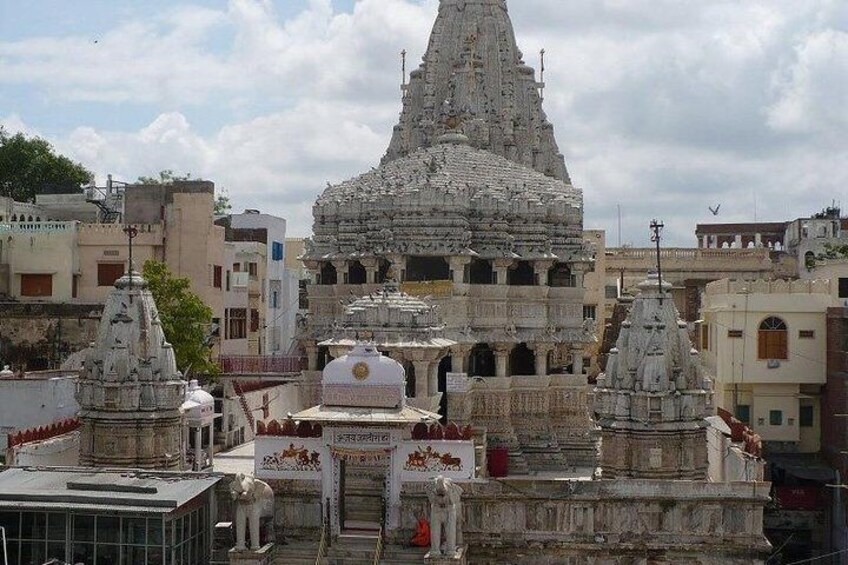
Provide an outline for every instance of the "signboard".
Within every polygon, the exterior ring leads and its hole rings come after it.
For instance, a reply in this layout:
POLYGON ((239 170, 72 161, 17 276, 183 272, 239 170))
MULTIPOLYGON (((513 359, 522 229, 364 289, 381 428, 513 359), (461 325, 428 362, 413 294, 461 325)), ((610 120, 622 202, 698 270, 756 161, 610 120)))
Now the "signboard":
POLYGON ((351 384, 323 384, 322 403, 329 406, 352 406, 366 408, 394 408, 401 405, 403 392, 403 387, 398 385, 388 386, 351 384))
POLYGON ((470 379, 466 373, 447 373, 446 378, 446 391, 449 393, 465 393, 469 391, 470 387, 470 379))
POLYGON ((442 476, 456 480, 471 480, 475 474, 475 453, 473 441, 403 441, 398 450, 398 455, 401 459, 402 465, 402 481, 419 482, 429 481, 438 476, 442 476))
POLYGON ((330 463, 326 448, 321 438, 307 438, 264 436, 257 436, 255 442, 255 477, 262 479, 285 479, 320 480, 323 466, 330 463))
POLYGON ((334 429, 332 432, 332 440, 334 445, 339 446, 390 446, 392 442, 392 435, 390 431, 377 430, 375 431, 348 429, 334 429))

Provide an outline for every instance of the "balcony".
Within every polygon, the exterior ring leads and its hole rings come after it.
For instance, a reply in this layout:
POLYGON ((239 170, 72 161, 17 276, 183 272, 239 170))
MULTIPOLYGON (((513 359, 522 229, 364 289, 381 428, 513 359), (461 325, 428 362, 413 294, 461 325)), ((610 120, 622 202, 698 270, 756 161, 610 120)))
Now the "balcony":
POLYGON ((273 356, 251 355, 225 355, 218 358, 218 363, 223 373, 230 374, 268 375, 277 374, 296 374, 302 371, 302 358, 297 356, 273 356))

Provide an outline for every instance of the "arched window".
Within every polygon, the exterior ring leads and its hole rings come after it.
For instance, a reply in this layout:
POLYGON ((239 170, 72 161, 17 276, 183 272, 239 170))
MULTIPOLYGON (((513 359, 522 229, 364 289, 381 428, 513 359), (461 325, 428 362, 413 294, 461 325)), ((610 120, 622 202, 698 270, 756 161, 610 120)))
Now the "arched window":
POLYGON ((781 319, 777 317, 768 317, 760 324, 758 336, 758 358, 768 360, 784 360, 788 359, 788 329, 786 323, 781 319))

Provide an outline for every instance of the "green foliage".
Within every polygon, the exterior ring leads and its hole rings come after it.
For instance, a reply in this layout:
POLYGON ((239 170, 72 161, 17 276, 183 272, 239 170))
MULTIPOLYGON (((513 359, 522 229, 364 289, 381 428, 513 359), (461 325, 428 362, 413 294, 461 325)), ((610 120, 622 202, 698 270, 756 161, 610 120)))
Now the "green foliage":
POLYGON ((28 137, 21 133, 10 135, 0 126, 0 195, 22 202, 33 202, 36 195, 44 192, 50 187, 68 187, 76 192, 82 192, 81 186, 90 183, 94 178, 93 173, 80 164, 56 153, 50 143, 40 137, 28 137))
POLYGON ((207 332, 212 320, 212 310, 195 294, 190 289, 190 279, 174 277, 165 263, 149 259, 143 266, 143 275, 156 303, 165 336, 174 348, 178 368, 185 373, 189 370, 196 373, 215 374, 220 371, 210 358, 211 350, 208 343, 207 332))
POLYGON ((138 177, 137 183, 147 185, 167 185, 172 184, 176 181, 182 181, 191 180, 191 174, 187 173, 183 175, 174 173, 174 171, 169 169, 167 170, 163 170, 158 173, 158 177, 152 177, 142 176, 138 177))
POLYGON ((836 244, 826 243, 824 252, 818 255, 816 259, 820 261, 829 260, 836 260, 848 258, 848 244, 836 244))
POLYGON ((225 215, 231 213, 232 207, 228 193, 226 189, 222 189, 217 195, 214 205, 213 213, 216 215, 225 215))

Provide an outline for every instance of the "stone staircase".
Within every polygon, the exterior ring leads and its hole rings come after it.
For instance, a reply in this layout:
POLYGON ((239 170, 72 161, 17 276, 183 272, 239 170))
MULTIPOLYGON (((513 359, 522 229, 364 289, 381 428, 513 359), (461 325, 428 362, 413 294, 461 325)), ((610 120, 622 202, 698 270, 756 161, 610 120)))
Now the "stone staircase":
MULTIPOLYGON (((568 462, 559 443, 552 435, 546 434, 521 439, 521 448, 527 465, 531 472, 552 471, 558 471, 567 468, 568 462)), ((509 473, 513 473, 511 468, 509 473)))
POLYGON ((515 447, 511 447, 509 451, 509 456, 508 475, 530 475, 530 468, 522 449, 523 448, 515 447))
POLYGON ((274 563, 277 565, 315 565, 319 546, 318 542, 294 541, 289 541, 288 545, 277 545, 275 551, 274 563))
POLYGON ((377 533, 372 534, 343 534, 333 543, 328 552, 326 560, 326 565, 373 565, 375 552, 377 547, 377 533))

